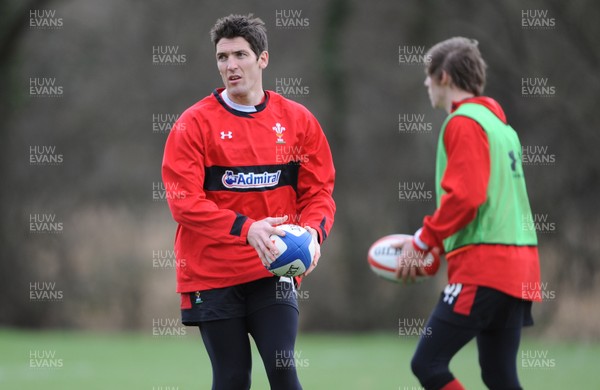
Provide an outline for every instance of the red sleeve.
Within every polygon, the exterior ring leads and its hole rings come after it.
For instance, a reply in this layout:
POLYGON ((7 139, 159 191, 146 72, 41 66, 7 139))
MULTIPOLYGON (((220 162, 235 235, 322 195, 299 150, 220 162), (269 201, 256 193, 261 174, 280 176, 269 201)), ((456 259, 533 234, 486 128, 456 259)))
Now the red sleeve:
POLYGON ((204 190, 205 167, 203 162, 205 154, 199 125, 194 117, 187 112, 180 117, 170 133, 166 142, 162 166, 162 176, 169 208, 176 222, 201 234, 223 243, 230 243, 245 244, 249 227, 254 220, 230 210, 218 208, 217 204, 207 199, 204 190))
POLYGON ((300 215, 300 224, 304 226, 308 225, 316 230, 319 235, 319 242, 324 242, 332 227, 336 208, 332 195, 335 178, 335 170, 329 145, 320 125, 314 117, 310 115, 306 139, 303 147, 307 149, 300 167, 298 182, 298 211, 300 215))
POLYGON ((447 166, 442 178, 441 185, 445 193, 441 198, 440 206, 432 216, 426 216, 420 238, 429 248, 436 247, 443 248, 443 240, 463 228, 475 218, 478 209, 487 199, 487 188, 490 175, 490 157, 488 140, 485 132, 475 120, 461 116, 456 116, 450 120, 447 125, 443 140, 447 155, 447 166))

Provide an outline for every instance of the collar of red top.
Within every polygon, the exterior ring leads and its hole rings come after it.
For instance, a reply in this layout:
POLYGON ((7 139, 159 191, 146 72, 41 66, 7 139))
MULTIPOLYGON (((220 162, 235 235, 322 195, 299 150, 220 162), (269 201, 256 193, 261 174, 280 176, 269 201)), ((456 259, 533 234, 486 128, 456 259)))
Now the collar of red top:
POLYGON ((468 103, 473 103, 482 105, 487 108, 491 111, 500 119, 505 123, 507 123, 506 117, 504 112, 502 108, 498 102, 491 98, 486 96, 476 96, 463 99, 459 101, 452 102, 451 108, 451 112, 454 112, 459 107, 463 104, 468 103))

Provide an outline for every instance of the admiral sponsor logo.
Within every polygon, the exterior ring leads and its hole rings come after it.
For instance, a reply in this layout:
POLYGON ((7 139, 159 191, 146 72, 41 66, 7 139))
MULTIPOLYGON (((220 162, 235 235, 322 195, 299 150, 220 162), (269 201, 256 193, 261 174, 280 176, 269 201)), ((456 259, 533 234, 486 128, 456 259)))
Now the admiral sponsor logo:
POLYGON ((236 174, 231 170, 226 170, 222 178, 222 184, 227 188, 266 188, 278 185, 281 174, 281 170, 277 170, 276 172, 272 172, 254 173, 255 172, 245 173, 240 172, 236 174))

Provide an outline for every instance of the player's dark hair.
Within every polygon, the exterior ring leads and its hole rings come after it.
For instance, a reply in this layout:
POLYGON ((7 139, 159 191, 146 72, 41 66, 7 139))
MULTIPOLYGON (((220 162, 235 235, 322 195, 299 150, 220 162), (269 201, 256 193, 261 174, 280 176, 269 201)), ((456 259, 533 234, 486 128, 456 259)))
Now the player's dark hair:
POLYGON ((238 37, 244 38, 250 45, 253 52, 259 57, 262 52, 268 50, 267 34, 265 24, 260 18, 255 18, 252 14, 246 15, 236 15, 232 14, 225 17, 218 19, 210 32, 210 36, 212 43, 216 46, 219 41, 223 38, 232 39, 238 37))
POLYGON ((478 41, 462 37, 454 37, 436 44, 427 53, 426 74, 438 81, 442 78, 442 71, 445 71, 450 77, 452 81, 458 88, 472 93, 476 96, 482 95, 486 80, 486 64, 482 57, 478 47, 478 41))

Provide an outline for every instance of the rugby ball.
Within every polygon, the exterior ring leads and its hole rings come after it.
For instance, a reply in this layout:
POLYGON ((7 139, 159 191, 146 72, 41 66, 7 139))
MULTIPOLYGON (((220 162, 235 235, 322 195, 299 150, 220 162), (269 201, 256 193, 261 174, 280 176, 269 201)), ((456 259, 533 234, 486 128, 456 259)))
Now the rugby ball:
MULTIPOLYGON (((368 262, 372 271, 377 275, 387 280, 399 283, 403 281, 396 278, 395 273, 398 267, 398 258, 402 252, 402 248, 396 248, 392 245, 405 242, 407 245, 411 245, 412 236, 404 234, 394 234, 382 237, 373 243, 369 249, 368 254, 368 262)), ((428 253, 424 260, 424 269, 428 276, 416 276, 415 281, 420 282, 435 274, 438 270, 440 265, 440 260, 438 254, 428 253)), ((415 266, 423 260, 414 259, 415 266)))
POLYGON ((312 235, 304 228, 300 226, 291 224, 284 224, 276 227, 286 232, 284 237, 274 234, 269 237, 280 253, 267 269, 276 276, 282 276, 291 277, 303 274, 310 266, 314 257, 315 251, 315 246, 312 235))

